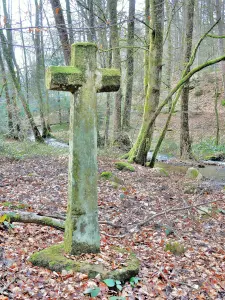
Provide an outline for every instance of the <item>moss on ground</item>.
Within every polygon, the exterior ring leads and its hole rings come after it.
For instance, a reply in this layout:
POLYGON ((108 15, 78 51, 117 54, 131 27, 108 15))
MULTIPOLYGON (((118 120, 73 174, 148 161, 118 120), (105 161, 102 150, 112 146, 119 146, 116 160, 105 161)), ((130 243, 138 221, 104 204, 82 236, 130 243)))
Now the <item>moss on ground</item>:
POLYGON ((113 176, 112 172, 104 171, 106 172, 102 172, 100 176, 102 178, 107 180, 113 177, 113 176))
MULTIPOLYGON (((32 264, 42 267, 47 268, 53 271, 60 272, 63 270, 86 273, 90 278, 94 278, 97 274, 101 274, 101 279, 111 278, 119 280, 124 282, 132 277, 137 275, 139 271, 139 261, 134 253, 130 253, 125 264, 126 266, 122 268, 114 270, 110 270, 102 264, 92 264, 88 262, 82 261, 71 259, 64 256, 64 244, 55 245, 33 254, 29 260, 32 264)), ((123 253, 128 252, 126 249, 116 249, 119 253, 123 253)))
POLYGON ((130 164, 126 162, 118 161, 119 162, 115 162, 115 167, 119 170, 127 170, 132 172, 136 171, 135 170, 134 166, 133 166, 130 164))

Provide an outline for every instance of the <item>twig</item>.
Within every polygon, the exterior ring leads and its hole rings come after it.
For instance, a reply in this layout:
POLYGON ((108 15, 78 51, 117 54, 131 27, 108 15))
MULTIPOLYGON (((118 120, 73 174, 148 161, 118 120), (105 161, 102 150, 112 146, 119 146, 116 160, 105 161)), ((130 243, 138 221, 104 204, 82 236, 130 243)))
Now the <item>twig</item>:
POLYGON ((7 290, 8 290, 9 286, 15 282, 18 278, 16 277, 14 277, 13 280, 12 280, 0 290, 0 294, 7 295, 8 297, 8 293, 4 292, 7 290))
POLYGON ((140 227, 146 226, 150 221, 160 216, 173 212, 181 211, 190 209, 199 207, 200 206, 207 205, 213 203, 223 201, 224 203, 224 199, 219 199, 221 200, 214 200, 207 202, 201 203, 196 205, 192 205, 184 207, 172 208, 168 210, 162 212, 146 218, 144 221, 137 224, 136 223, 136 228, 140 229, 140 227))

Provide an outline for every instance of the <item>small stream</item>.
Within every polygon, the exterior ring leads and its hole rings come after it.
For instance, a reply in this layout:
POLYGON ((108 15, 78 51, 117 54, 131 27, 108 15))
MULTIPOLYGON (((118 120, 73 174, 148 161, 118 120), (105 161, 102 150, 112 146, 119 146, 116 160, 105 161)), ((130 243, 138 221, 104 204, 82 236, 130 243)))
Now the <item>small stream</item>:
MULTIPOLYGON (((205 167, 197 168, 204 177, 205 179, 215 183, 215 185, 224 186, 225 184, 225 162, 217 161, 201 161, 201 163, 205 165, 205 167)), ((166 154, 159 154, 158 153, 157 158, 156 166, 162 167, 167 170, 170 171, 176 171, 182 173, 186 173, 187 169, 192 166, 186 165, 181 162, 177 161, 175 157, 172 157, 166 154)), ((54 138, 46 138, 45 143, 53 147, 58 148, 67 148, 70 146, 69 145, 63 142, 58 141, 54 138)), ((151 161, 150 160, 152 156, 153 152, 149 151, 147 157, 147 161, 151 161)), ((28 140, 34 141, 34 137, 30 136, 28 140)))
MULTIPOLYGON (((201 163, 206 167, 196 167, 206 180, 210 180, 216 182, 216 183, 224 186, 225 184, 225 162, 217 161, 212 161, 208 160, 210 161, 201 161, 201 163)), ((157 158, 156 166, 159 166, 164 168, 169 171, 170 170, 177 171, 181 173, 186 173, 187 169, 192 166, 183 164, 175 159, 175 157, 171 157, 165 154, 159 154, 158 153, 157 158)), ((153 152, 149 152, 147 158, 148 162, 151 159, 153 152)))

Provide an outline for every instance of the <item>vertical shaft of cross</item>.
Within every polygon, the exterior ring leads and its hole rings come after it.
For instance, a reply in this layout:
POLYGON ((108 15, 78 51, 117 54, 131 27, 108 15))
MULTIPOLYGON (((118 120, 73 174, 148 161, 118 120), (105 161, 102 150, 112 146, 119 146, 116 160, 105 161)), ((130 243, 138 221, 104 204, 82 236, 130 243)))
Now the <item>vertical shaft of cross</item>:
POLYGON ((120 72, 116 69, 101 69, 97 68, 96 58, 97 46, 92 43, 77 43, 72 45, 70 66, 52 66, 48 68, 46 76, 46 85, 48 89, 62 91, 68 91, 72 93, 70 108, 70 133, 68 191, 68 202, 67 215, 65 227, 65 251, 71 254, 78 255, 82 253, 94 253, 100 251, 100 238, 98 220, 97 191, 97 120, 96 93, 118 91, 120 84, 120 72))
POLYGON ((84 80, 83 85, 72 94, 70 108, 70 135, 69 158, 69 170, 68 201, 67 216, 65 232, 65 251, 73 255, 90 252, 93 253, 100 251, 100 240, 98 220, 97 195, 97 133, 96 116, 97 112, 96 103, 95 73, 96 69, 96 53, 97 47, 93 44, 87 44, 86 46, 79 44, 74 44, 72 50, 72 55, 71 64, 84 72, 84 80))

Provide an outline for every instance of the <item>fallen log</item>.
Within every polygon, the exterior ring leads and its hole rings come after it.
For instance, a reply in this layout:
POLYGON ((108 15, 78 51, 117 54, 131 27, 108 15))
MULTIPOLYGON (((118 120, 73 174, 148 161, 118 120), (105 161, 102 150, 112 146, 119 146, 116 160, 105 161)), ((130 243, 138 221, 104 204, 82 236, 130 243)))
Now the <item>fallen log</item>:
MULTIPOLYGON (((20 211, 0 211, 0 217, 4 215, 5 215, 10 219, 10 223, 14 222, 27 223, 32 223, 41 225, 48 226, 55 228, 59 230, 64 231, 65 227, 65 217, 63 216, 57 216, 57 219, 53 216, 48 216, 36 213, 20 211)), ((127 227, 121 225, 117 225, 107 221, 100 221, 99 224, 113 226, 111 227, 118 228, 125 228, 127 227)))
POLYGON ((12 222, 31 223, 39 224, 41 225, 48 226, 64 231, 65 227, 65 223, 64 220, 62 220, 46 216, 39 215, 35 213, 30 212, 18 211, 12 212, 14 211, 0 211, 0 216, 6 215, 9 219, 12 224, 12 222))

